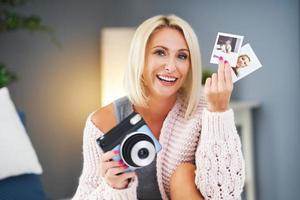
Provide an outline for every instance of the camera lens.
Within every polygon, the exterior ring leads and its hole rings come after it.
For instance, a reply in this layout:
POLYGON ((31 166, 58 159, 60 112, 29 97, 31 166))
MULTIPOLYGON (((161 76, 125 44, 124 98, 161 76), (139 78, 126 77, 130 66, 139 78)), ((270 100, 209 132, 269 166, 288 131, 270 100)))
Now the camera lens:
POLYGON ((146 134, 142 132, 133 132, 123 140, 120 147, 121 157, 125 162, 127 165, 135 167, 140 167, 148 165, 154 160, 156 154, 155 147, 153 140, 146 134))
POLYGON ((144 159, 148 157, 149 156, 149 152, 148 149, 144 148, 143 148, 139 150, 138 153, 138 157, 142 159, 144 159))

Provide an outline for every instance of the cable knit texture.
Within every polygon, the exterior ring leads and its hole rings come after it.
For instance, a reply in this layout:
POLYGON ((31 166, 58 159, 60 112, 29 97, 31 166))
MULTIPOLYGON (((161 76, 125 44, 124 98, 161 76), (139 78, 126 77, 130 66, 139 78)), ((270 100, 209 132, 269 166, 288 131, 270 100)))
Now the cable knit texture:
MULTIPOLYGON (((240 138, 237 133, 234 121, 234 115, 232 109, 219 113, 210 112, 206 109, 207 105, 203 96, 200 101, 195 112, 188 120, 184 118, 186 107, 181 97, 179 97, 163 123, 159 140, 162 146, 162 150, 157 154, 157 176, 159 188, 163 199, 165 200, 170 198, 170 178, 178 165, 186 162, 196 164, 195 179, 195 184, 205 199, 215 200, 220 199, 228 200, 235 199, 239 199, 242 192, 245 178, 245 166, 241 148, 240 138)), ((137 179, 132 180, 127 189, 114 189, 107 184, 100 175, 100 159, 103 152, 96 143, 96 139, 104 134, 91 121, 92 114, 89 114, 84 131, 83 144, 83 153, 84 161, 82 174, 79 181, 79 185, 73 199, 76 200, 92 199, 99 200, 126 199, 130 200, 137 199, 136 190, 138 183, 137 179)))

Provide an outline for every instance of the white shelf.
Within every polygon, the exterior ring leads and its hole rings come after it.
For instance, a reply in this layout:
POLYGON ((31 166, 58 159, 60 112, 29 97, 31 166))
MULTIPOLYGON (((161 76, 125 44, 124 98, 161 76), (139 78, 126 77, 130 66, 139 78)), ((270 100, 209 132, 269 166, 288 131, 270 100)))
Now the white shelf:
POLYGON ((252 114, 252 110, 260 107, 260 103, 256 102, 240 102, 234 101, 230 103, 230 107, 234 110, 235 116, 235 121, 236 125, 241 127, 241 133, 239 133, 241 136, 242 147, 243 153, 245 160, 246 176, 245 185, 246 195, 245 195, 247 200, 255 200, 255 195, 256 191, 255 184, 254 155, 253 157, 254 153, 253 138, 253 129, 252 114))

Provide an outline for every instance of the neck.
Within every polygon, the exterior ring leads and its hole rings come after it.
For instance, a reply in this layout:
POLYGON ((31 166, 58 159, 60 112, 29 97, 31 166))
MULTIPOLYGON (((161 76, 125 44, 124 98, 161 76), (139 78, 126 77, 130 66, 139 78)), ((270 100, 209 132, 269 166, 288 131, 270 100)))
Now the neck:
POLYGON ((174 95, 174 96, 166 98, 158 97, 151 97, 148 103, 149 106, 147 108, 143 107, 134 106, 135 110, 141 114, 145 120, 146 120, 150 122, 163 122, 167 115, 174 105, 176 101, 176 95, 174 95))

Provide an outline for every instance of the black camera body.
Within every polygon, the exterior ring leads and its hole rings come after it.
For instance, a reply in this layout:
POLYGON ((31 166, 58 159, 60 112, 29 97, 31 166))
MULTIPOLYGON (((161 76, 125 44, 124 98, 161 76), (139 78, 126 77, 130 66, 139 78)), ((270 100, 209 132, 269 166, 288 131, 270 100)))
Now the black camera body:
POLYGON ((119 150, 120 154, 113 157, 113 160, 122 160, 128 167, 127 171, 132 171, 139 168, 149 165, 155 158, 156 154, 161 150, 161 145, 155 137, 139 113, 133 112, 116 126, 107 133, 96 140, 98 144, 102 149, 104 153, 111 150, 119 150))

